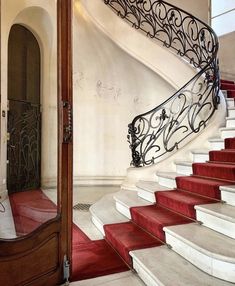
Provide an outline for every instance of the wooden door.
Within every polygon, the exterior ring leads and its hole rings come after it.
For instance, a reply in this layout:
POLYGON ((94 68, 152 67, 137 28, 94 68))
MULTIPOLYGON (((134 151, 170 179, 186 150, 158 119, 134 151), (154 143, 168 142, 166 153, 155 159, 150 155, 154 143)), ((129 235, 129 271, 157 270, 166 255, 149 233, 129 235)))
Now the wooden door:
POLYGON ((8 132, 7 157, 8 161, 7 170, 7 188, 9 193, 40 188, 40 170, 41 156, 40 152, 41 138, 40 92, 40 61, 41 61, 39 44, 33 33, 23 26, 18 24, 14 24, 11 29, 8 44, 8 132))
POLYGON ((0 285, 14 286, 17 285, 47 286, 59 285, 64 281, 63 270, 66 260, 70 261, 71 255, 72 197, 72 97, 72 70, 71 41, 71 0, 57 0, 58 25, 58 159, 58 215, 54 218, 40 226, 38 229, 26 236, 20 238, 9 240, 0 239, 0 285))

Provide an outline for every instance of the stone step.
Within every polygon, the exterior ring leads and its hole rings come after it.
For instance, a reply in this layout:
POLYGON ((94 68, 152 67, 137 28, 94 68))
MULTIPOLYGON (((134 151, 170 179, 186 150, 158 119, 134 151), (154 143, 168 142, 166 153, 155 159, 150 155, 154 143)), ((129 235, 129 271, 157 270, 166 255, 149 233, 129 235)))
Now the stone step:
POLYGON ((113 198, 114 198, 116 206, 116 209, 123 215, 129 219, 131 219, 130 208, 133 207, 138 206, 142 206, 151 205, 152 203, 143 199, 138 196, 137 192, 134 191, 122 190, 114 194, 113 198))
POLYGON ((235 117, 235 107, 228 107, 228 117, 235 117))
POLYGON ((234 127, 235 127, 235 117, 226 117, 226 126, 227 128, 234 127))
POLYGON ((227 127, 223 128, 220 128, 221 136, 222 139, 228 138, 235 137, 235 128, 231 127, 227 127))
POLYGON ((215 277, 231 282, 235 283, 235 240, 196 223, 192 223, 192 224, 163 227, 166 235, 166 242, 171 245, 172 249, 197 267, 203 271, 215 277))
POLYGON ((210 144, 210 149, 213 150, 219 150, 224 149, 224 139, 220 138, 212 138, 208 140, 210 144))
MULTIPOLYGON (((75 282, 69 283, 69 285, 74 286, 117 286, 124 285, 122 286, 128 285, 143 286, 145 285, 140 278, 136 274, 131 271, 127 271, 119 273, 108 275, 103 276, 90 279, 82 280, 75 282)), ((65 286, 65 284, 62 285, 65 286)))
POLYGON ((234 107, 235 106, 234 102, 234 98, 226 98, 227 106, 228 107, 234 107))
POLYGON ((197 163, 201 163, 205 162, 209 160, 209 150, 207 149, 193 149, 195 150, 191 150, 192 155, 193 159, 193 162, 197 163))
POLYGON ((226 202, 226 203, 230 205, 235 206, 235 185, 232 185, 228 186, 222 186, 220 187, 221 195, 221 199, 226 202))
POLYGON ((175 179, 178 175, 179 176, 181 175, 175 172, 157 172, 156 174, 158 178, 158 183, 163 186, 168 188, 172 189, 176 188, 176 183, 175 179))
POLYGON ((177 160, 175 161, 174 162, 176 166, 176 173, 180 174, 181 175, 191 175, 193 173, 192 168, 192 162, 186 161, 177 160))
POLYGON ((113 198, 113 194, 108 194, 103 197, 89 208, 90 211, 92 216, 92 221, 98 229, 103 235, 105 235, 103 227, 105 224, 109 224, 125 222, 129 221, 129 219, 128 219, 117 211, 114 199, 113 198))
POLYGON ((220 203, 214 203, 216 204, 211 204, 201 205, 195 206, 197 220, 202 222, 204 226, 208 227, 227 236, 235 239, 235 207, 226 204, 220 203))
POLYGON ((146 181, 140 180, 136 185, 138 192, 138 196, 150 202, 155 203, 156 201, 155 196, 155 192, 162 191, 170 190, 170 188, 165 187, 154 181, 146 181))
POLYGON ((203 272, 176 253, 165 245, 166 246, 162 246, 139 250, 131 251, 130 254, 133 260, 133 267, 144 282, 148 286, 201 286, 231 286, 234 284, 213 277, 203 272))

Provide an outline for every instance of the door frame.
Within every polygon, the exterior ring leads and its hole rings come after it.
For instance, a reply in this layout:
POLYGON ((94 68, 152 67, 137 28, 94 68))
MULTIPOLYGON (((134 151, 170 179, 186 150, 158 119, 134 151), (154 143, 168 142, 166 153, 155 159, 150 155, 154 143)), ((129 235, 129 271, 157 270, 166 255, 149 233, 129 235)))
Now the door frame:
POLYGON ((72 14, 72 0, 57 0, 57 29, 58 49, 57 53, 58 65, 58 97, 57 101, 58 107, 58 215, 53 219, 40 226, 38 229, 26 236, 10 240, 4 239, 0 239, 0 271, 1 283, 8 286, 19 285, 44 286, 45 285, 60 285, 64 280, 63 268, 71 261, 72 211, 72 190, 73 176, 72 172, 73 160, 72 115, 72 14))

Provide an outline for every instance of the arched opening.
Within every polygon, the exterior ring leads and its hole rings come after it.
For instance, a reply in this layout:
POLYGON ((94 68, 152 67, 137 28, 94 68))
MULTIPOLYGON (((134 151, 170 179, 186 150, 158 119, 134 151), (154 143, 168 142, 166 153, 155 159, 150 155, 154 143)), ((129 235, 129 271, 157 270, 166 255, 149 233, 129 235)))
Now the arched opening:
POLYGON ((41 153, 40 149, 41 141, 41 127, 40 104, 40 48, 37 40, 31 31, 19 24, 14 24, 11 29, 8 44, 8 103, 9 107, 8 114, 8 133, 7 156, 8 161, 7 174, 7 184, 8 192, 11 193, 33 189, 40 187, 40 169, 41 153))

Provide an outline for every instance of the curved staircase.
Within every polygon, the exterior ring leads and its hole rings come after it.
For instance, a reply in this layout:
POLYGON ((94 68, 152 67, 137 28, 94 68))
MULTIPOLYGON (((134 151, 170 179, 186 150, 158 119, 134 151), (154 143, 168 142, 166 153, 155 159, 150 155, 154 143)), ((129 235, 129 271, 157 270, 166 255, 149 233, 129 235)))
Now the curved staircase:
POLYGON ((224 119, 226 125, 218 130, 219 137, 209 138, 207 148, 200 148, 200 144, 188 154, 174 161, 174 173, 170 167, 154 173, 154 181, 139 180, 134 189, 122 187, 122 191, 104 197, 90 208, 93 222, 103 235, 108 243, 119 255, 128 266, 136 272, 146 285, 233 285, 235 281, 235 106, 235 83, 231 81, 219 80, 217 57, 218 44, 216 35, 208 26, 184 11, 164 1, 135 1, 105 0, 105 4, 109 5, 116 14, 152 39, 162 42, 164 46, 180 56, 197 70, 197 74, 182 88, 161 105, 146 113, 136 116, 130 125, 128 139, 132 153, 132 164, 141 171, 141 167, 155 165, 169 157, 195 139, 201 131, 208 132, 205 128, 213 116, 216 116, 219 103, 219 85, 226 99, 227 115, 224 119), (183 158, 191 158, 190 161, 183 158))
MULTIPOLYGON (((119 254, 127 264, 137 272, 146 285, 232 285, 235 281, 235 133, 228 133, 229 138, 225 138, 224 131, 235 132, 235 129, 227 124, 234 115, 228 115, 225 128, 221 128, 221 137, 213 138, 210 150, 192 150, 192 162, 175 162, 177 172, 157 172, 155 181, 139 181, 136 186, 138 191, 122 190, 117 193, 104 197, 90 208, 93 221, 103 234, 106 240, 119 254)), ((223 94, 227 94, 228 112, 234 105, 235 97, 225 90, 223 94)), ((221 88, 224 89, 228 86, 222 81, 221 88)))

